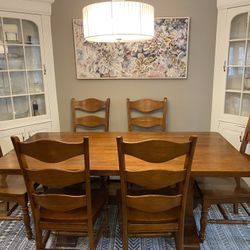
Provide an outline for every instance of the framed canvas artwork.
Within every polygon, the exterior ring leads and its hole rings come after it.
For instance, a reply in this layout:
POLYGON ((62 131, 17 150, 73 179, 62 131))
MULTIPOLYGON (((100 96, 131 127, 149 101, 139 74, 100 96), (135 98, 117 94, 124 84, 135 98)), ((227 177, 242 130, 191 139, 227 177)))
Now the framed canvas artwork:
POLYGON ((83 30, 82 19, 73 19, 73 26, 75 53, 77 79, 183 79, 187 78, 188 56, 188 51, 189 31, 190 21, 188 17, 169 17, 165 18, 155 18, 155 35, 153 39, 141 42, 121 43, 91 43, 86 41, 83 36, 83 30))

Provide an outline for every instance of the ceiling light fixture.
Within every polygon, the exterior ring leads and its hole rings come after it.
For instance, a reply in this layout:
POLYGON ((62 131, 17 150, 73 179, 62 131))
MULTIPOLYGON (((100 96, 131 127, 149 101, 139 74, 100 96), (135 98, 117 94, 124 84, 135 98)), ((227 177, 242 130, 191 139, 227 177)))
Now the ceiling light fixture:
POLYGON ((154 7, 148 4, 140 2, 128 1, 121 0, 117 1, 115 0, 111 1, 91 4, 83 8, 83 27, 84 37, 87 41, 92 42, 127 42, 152 39, 154 35, 154 7))

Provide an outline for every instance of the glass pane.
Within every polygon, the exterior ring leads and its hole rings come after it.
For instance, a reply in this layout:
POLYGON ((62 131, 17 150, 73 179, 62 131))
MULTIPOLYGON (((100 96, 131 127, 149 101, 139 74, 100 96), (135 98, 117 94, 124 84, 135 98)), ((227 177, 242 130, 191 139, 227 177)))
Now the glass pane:
POLYGON ((24 69, 25 67, 24 60, 24 56, 23 47, 19 46, 8 46, 8 57, 9 69, 24 69))
POLYGON ((10 88, 8 74, 7 72, 0 72, 0 96, 3 96, 10 95, 10 88))
POLYGON ((3 44, 4 40, 3 42, 3 31, 2 27, 1 18, 0 19, 0 44, 3 44))
POLYGON ((29 89, 30 93, 35 93, 44 92, 44 88, 43 81, 42 71, 30 71, 32 72, 28 72, 29 89))
MULTIPOLYGON (((249 21, 248 32, 248 38, 250 38, 250 19, 249 17, 249 21)), ((250 14, 249 15, 250 17, 250 14)))
POLYGON ((29 116, 29 112, 28 97, 26 96, 21 96, 19 97, 14 97, 13 99, 14 105, 14 109, 15 117, 16 119, 21 118, 27 117, 29 116))
POLYGON ((23 27, 24 43, 29 44, 39 44, 39 36, 38 29, 36 24, 32 22, 27 20, 23 20, 22 23, 23 27))
POLYGON ((244 84, 244 90, 250 90, 250 67, 246 68, 245 67, 245 71, 244 84))
POLYGON ((238 93, 228 93, 230 92, 226 93, 225 104, 225 113, 228 114, 239 115, 240 103, 240 94, 238 93))
POLYGON ((243 69, 242 67, 230 67, 228 68, 227 77, 227 84, 226 89, 228 90, 232 89, 233 90, 241 90, 242 83, 243 69))
POLYGON ((6 58, 5 51, 7 47, 6 47, 2 45, 0 45, 0 70, 6 70, 7 68, 6 58))
POLYGON ((229 57, 228 62, 229 60, 229 65, 243 65, 245 61, 245 42, 230 42, 229 51, 229 57))
POLYGON ((10 76, 11 82, 12 92, 14 95, 17 94, 26 94, 27 92, 26 76, 25 72, 10 72, 10 76))
POLYGON ((40 69, 42 68, 41 64, 40 47, 36 46, 35 47, 31 46, 27 47, 26 45, 25 50, 26 59, 27 69, 40 69))
POLYGON ((245 13, 238 15, 232 20, 231 25, 230 39, 244 39, 246 38, 247 26, 247 19, 248 13, 245 13))
POLYGON ((11 99, 9 98, 0 98, 0 121, 9 120, 13 119, 12 108, 11 103, 11 99))
POLYGON ((248 41, 247 46, 247 54, 246 61, 246 65, 250 65, 250 41, 248 41))
POLYGON ((45 99, 44 95, 32 95, 31 97, 32 111, 32 115, 35 116, 47 114, 46 113, 45 103, 45 99))
POLYGON ((3 26, 4 32, 4 37, 6 42, 10 44, 15 44, 20 43, 18 44, 22 43, 22 39, 21 28, 20 21, 19 19, 7 18, 3 18, 4 28, 3 26))
POLYGON ((250 94, 243 94, 242 104, 242 108, 241 115, 244 116, 250 116, 250 94))

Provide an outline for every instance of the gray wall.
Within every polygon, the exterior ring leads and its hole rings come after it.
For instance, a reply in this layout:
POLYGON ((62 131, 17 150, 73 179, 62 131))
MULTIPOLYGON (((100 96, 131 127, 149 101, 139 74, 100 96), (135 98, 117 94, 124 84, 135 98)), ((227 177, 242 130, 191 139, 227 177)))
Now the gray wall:
POLYGON ((68 132, 71 128, 70 99, 73 97, 80 99, 91 97, 103 99, 107 97, 111 97, 110 131, 127 131, 127 125, 126 106, 125 99, 128 97, 132 99, 143 98, 147 98, 160 99, 164 97, 168 97, 168 131, 208 131, 210 127, 211 106, 212 96, 212 87, 214 60, 216 25, 216 0, 145 0, 143 1, 152 4, 155 8, 155 17, 162 17, 173 16, 177 17, 188 16, 191 18, 189 49, 188 78, 184 80, 77 80, 76 77, 74 51, 73 41, 72 22, 72 18, 81 18, 82 7, 95 1, 85 0, 56 0, 52 7, 52 31, 58 100, 61 130, 68 132))

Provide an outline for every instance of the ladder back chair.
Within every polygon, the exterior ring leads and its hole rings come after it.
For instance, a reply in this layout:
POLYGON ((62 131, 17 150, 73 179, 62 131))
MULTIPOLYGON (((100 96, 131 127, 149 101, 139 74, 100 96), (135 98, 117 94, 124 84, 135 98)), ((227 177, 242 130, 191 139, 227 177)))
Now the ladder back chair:
POLYGON ((135 130, 137 128, 149 129, 155 127, 160 127, 161 131, 166 131, 166 126, 167 104, 167 98, 164 98, 163 101, 148 99, 141 99, 133 101, 131 101, 128 97, 127 99, 127 108, 128 126, 128 130, 131 131, 135 130), (157 114, 158 112, 160 115, 159 117, 157 114))
POLYGON ((110 103, 110 99, 108 98, 104 101, 94 98, 90 98, 83 100, 77 100, 74 98, 71 99, 72 121, 73 131, 76 132, 79 127, 81 127, 88 130, 89 129, 103 128, 104 131, 109 131, 109 117, 110 103), (100 115, 103 114, 103 116, 100 115))
POLYGON ((81 234, 86 233, 89 239, 89 248, 93 250, 97 244, 102 232, 107 228, 107 210, 105 207, 108 196, 107 190, 103 188, 91 191, 89 167, 89 139, 84 137, 83 142, 77 143, 68 143, 60 141, 50 140, 40 140, 29 142, 20 142, 18 137, 11 137, 25 181, 32 210, 34 220, 36 237, 36 249, 43 249, 48 238, 50 231, 59 232, 76 232, 81 234), (80 170, 70 170, 59 168, 56 163, 64 161, 73 157, 82 155, 84 164, 80 170), (98 230, 94 232, 93 226, 98 216, 102 211, 104 214, 98 230), (42 237, 42 229, 47 231, 46 237, 42 237), (35 189, 34 184, 38 185, 46 188, 35 189), (40 164, 38 169, 36 166, 38 160, 40 164), (78 190, 74 187, 79 184, 78 190))
MULTIPOLYGON (((240 177, 196 177, 195 180, 196 187, 201 197, 202 205, 201 217, 200 222, 200 229, 199 238, 202 243, 205 239, 206 229, 207 223, 230 224, 246 224, 250 223, 250 220, 230 219, 229 218, 222 204, 229 203, 233 204, 233 210, 236 215, 238 212, 239 203, 250 217, 248 210, 243 203, 247 203, 250 202, 250 188, 246 182, 240 177), (210 206, 213 205, 217 205, 224 219, 208 219, 208 214, 210 206)), ((246 154, 247 145, 249 145, 250 139, 250 116, 248 121, 240 148, 240 152, 250 161, 250 159, 250 155, 246 154)), ((250 162, 249 163, 250 168, 250 162)))
POLYGON ((176 246, 178 250, 183 249, 184 241, 184 225, 186 202, 191 168, 197 137, 190 137, 189 141, 184 143, 178 143, 160 140, 152 140, 142 141, 134 143, 124 142, 122 137, 118 137, 117 141, 121 186, 120 203, 121 209, 120 214, 122 218, 122 232, 123 250, 128 249, 128 235, 154 236, 165 235, 172 232, 175 236, 176 246), (129 166, 126 156, 131 156, 143 161, 147 162, 147 170, 143 164, 143 169, 138 169, 138 165, 133 171, 133 166, 129 166), (172 169, 171 164, 167 166, 170 161, 182 156, 183 164, 179 169, 172 169), (174 192, 165 193, 160 191, 173 186, 177 187, 174 192), (136 191, 134 186, 139 187, 136 191), (133 188, 130 189, 132 183, 133 188))
MULTIPOLYGON (((23 220, 24 225, 26 230, 26 234, 28 239, 32 239, 32 231, 30 225, 30 219, 28 207, 28 197, 24 181, 23 176, 19 175, 0 175, 0 200, 6 202, 7 202, 7 212, 6 216, 0 216, 0 220, 8 221, 23 220), (12 212, 16 209, 18 205, 20 205, 22 212, 22 217, 18 216, 12 216, 12 212), (14 203, 13 207, 9 209, 9 203, 14 203)), ((3 155, 2 151, 0 146, 0 157, 4 156, 3 155)))

